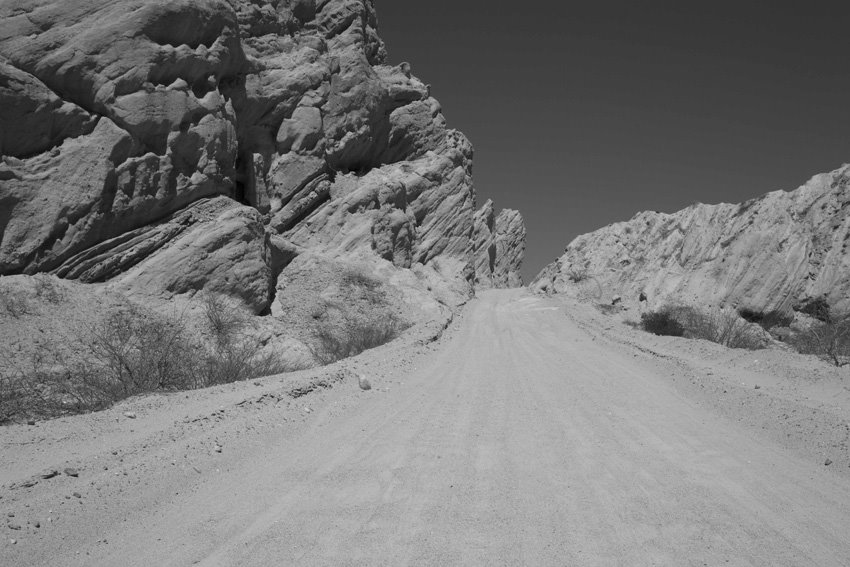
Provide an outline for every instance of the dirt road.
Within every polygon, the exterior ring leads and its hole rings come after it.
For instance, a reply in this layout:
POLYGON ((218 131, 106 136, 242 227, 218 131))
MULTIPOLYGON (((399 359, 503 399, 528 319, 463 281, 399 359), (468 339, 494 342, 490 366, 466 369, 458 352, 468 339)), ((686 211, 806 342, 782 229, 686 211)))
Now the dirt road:
MULTIPOLYGON (((98 565, 755 565, 850 565, 850 480, 754 436, 748 430, 688 400, 660 375, 669 370, 636 350, 612 348, 572 322, 558 303, 515 291, 484 292, 469 307, 444 344, 410 370, 391 375, 368 393, 350 385, 335 387, 312 403, 314 409, 293 426, 267 430, 250 437, 232 456, 225 451, 213 474, 162 475, 159 482, 92 494, 85 506, 64 513, 68 526, 42 538, 27 552, 19 545, 0 549, 13 564, 98 565)), ((48 505, 35 498, 32 507, 48 505)))

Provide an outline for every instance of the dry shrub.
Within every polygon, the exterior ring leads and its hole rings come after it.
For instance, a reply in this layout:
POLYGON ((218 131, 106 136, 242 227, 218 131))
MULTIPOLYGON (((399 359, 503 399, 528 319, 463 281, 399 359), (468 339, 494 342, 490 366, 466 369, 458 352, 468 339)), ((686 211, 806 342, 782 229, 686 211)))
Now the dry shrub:
POLYGON ((830 315, 827 322, 821 322, 798 334, 791 341, 796 350, 804 354, 813 354, 839 367, 850 364, 850 315, 830 315))
MULTIPOLYGON (((33 314, 36 310, 33 301, 32 293, 26 286, 22 288, 7 281, 0 281, 0 314, 5 314, 17 319, 24 315, 33 314)), ((35 293, 36 298, 55 304, 62 302, 65 298, 65 291, 56 278, 47 274, 38 274, 32 277, 32 289, 35 293)))
POLYGON ((769 331, 775 327, 786 327, 792 323, 794 319, 793 313, 779 310, 773 310, 765 313, 746 308, 741 308, 738 312, 743 319, 749 322, 757 324, 767 331, 769 331))
POLYGON ((122 305, 102 318, 72 341, 71 356, 57 344, 38 344, 27 361, 15 360, 0 354, 0 423, 31 416, 46 417, 97 410, 130 396, 144 392, 190 389, 243 380, 296 369, 288 367, 274 354, 262 354, 262 342, 248 332, 249 318, 224 298, 216 296, 204 297, 203 307, 210 338, 200 337, 189 329, 182 315, 163 315, 130 303, 122 305))
POLYGON ((342 282, 344 286, 362 288, 368 290, 378 290, 381 286, 381 282, 377 279, 365 273, 355 270, 346 270, 342 275, 342 282))
POLYGON ((70 361, 55 345, 42 344, 26 359, 13 359, 8 356, 0 356, 0 423, 27 417, 49 417, 70 413, 77 413, 101 408, 122 397, 119 389, 109 382, 109 375, 97 371, 82 357, 70 361))
POLYGON ((574 283, 578 283, 584 281, 588 276, 587 270, 585 268, 578 266, 571 266, 566 273, 568 280, 574 283))
POLYGON ((328 313, 330 305, 326 300, 320 298, 317 304, 313 306, 310 310, 310 317, 314 320, 320 320, 328 317, 328 313))
POLYGON ((240 308, 226 297, 220 294, 205 292, 202 296, 202 309, 207 327, 217 344, 226 343, 241 335, 249 323, 248 318, 240 308))
POLYGON ((197 347, 190 339, 182 317, 166 317, 131 304, 112 313, 93 327, 86 345, 95 367, 106 373, 115 387, 120 389, 125 396, 154 390, 188 388, 197 386, 194 359, 197 347))
POLYGON ((24 359, 5 357, 0 363, 0 387, 3 391, 0 403, 0 422, 28 416, 49 417, 71 413, 79 413, 101 409, 127 397, 144 392, 190 388, 200 386, 200 377, 197 373, 197 345, 191 341, 181 318, 163 316, 128 303, 110 313, 69 341, 70 345, 61 345, 55 342, 37 344, 30 355, 24 359))
POLYGON ((309 348, 315 360, 322 364, 329 364, 384 344, 396 338, 407 326, 395 313, 390 289, 382 281, 361 268, 346 266, 341 268, 334 287, 327 296, 319 297, 307 312, 312 330, 309 348))
POLYGON ((623 309, 620 304, 599 303, 595 304, 596 309, 604 314, 609 315, 613 315, 622 311, 623 309))
POLYGON ((262 346, 257 341, 247 338, 227 343, 225 348, 207 350, 202 357, 199 370, 203 378, 202 386, 228 383, 246 380, 274 373, 274 370, 265 371, 260 368, 275 368, 265 360, 261 365, 259 355, 262 346))
POLYGON ((694 339, 703 339, 732 348, 757 349, 764 348, 765 340, 758 328, 743 319, 733 310, 716 309, 704 312, 688 306, 665 306, 655 312, 645 313, 642 317, 642 327, 646 330, 660 335, 681 336, 694 339))
POLYGON ((65 291, 54 276, 42 273, 34 275, 34 288, 37 297, 54 304, 61 303, 65 298, 65 291))
POLYGON ((603 290, 601 285, 595 277, 591 276, 585 276, 576 283, 576 296, 579 301, 590 303, 597 303, 601 302, 603 295, 603 290))
POLYGON ((385 305, 387 302, 386 292, 382 289, 382 283, 378 279, 357 270, 349 269, 344 272, 341 277, 341 285, 346 288, 349 294, 371 306, 385 305))
POLYGON ((28 296, 24 291, 16 288, 5 282, 0 282, 0 309, 4 313, 16 319, 24 315, 31 313, 32 309, 28 296))
POLYGON ((7 368, 6 370, 0 372, 0 424, 12 421, 22 413, 24 407, 23 398, 22 384, 17 374, 7 368))
POLYGON ((688 331, 691 338, 700 338, 732 348, 741 348, 751 350, 764 349, 765 341, 757 326, 750 324, 739 316, 737 312, 731 309, 727 310, 716 309, 705 313, 700 313, 694 320, 694 324, 688 331))
POLYGON ((214 344, 204 350, 200 363, 203 385, 221 384, 251 379, 262 376, 293 370, 284 364, 280 358, 268 353, 262 354, 263 343, 251 333, 253 323, 240 306, 225 296, 206 292, 201 300, 206 323, 214 344))
POLYGON ((322 325, 314 332, 315 344, 313 351, 316 358, 323 364, 329 364, 342 359, 354 356, 366 350, 380 346, 389 342, 397 337, 407 326, 391 314, 376 320, 364 321, 352 318, 345 320, 343 325, 336 327, 329 325, 322 325))
POLYGON ((641 315, 641 328, 646 331, 657 335, 668 336, 676 336, 680 337, 684 335, 684 328, 673 316, 667 309, 661 309, 655 312, 648 312, 641 315))
POLYGON ((822 322, 826 323, 830 322, 831 316, 830 307, 825 298, 821 297, 810 300, 798 308, 799 311, 812 317, 822 322))

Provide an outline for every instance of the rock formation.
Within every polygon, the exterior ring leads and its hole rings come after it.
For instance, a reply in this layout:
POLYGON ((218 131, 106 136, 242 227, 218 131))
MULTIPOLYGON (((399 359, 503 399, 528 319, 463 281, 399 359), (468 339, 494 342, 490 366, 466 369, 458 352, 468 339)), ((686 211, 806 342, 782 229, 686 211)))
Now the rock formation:
POLYGON ((475 278, 476 284, 480 287, 519 287, 523 285, 520 270, 525 248, 526 230, 520 214, 517 210, 505 209, 495 216, 492 200, 488 200, 475 214, 474 223, 475 278))
POLYGON ((592 281, 606 301, 617 295, 637 303, 643 293, 651 305, 674 301, 703 305, 727 305, 756 312, 799 309, 814 300, 823 299, 836 309, 847 310, 850 306, 850 252, 850 164, 830 173, 817 175, 800 188, 790 192, 776 191, 740 204, 694 205, 673 214, 643 211, 627 222, 617 223, 578 237, 568 245, 563 256, 543 270, 532 283, 533 288, 556 293, 568 291, 582 280, 592 281))
POLYGON ((0 274, 50 272, 88 282, 112 281, 141 292, 177 294, 211 288, 241 298, 258 314, 271 306, 278 274, 303 249, 337 258, 367 251, 401 269, 428 264, 445 277, 496 285, 517 285, 525 231, 518 213, 505 211, 493 220, 491 204, 476 235, 475 196, 471 174, 472 146, 461 133, 447 128, 438 103, 406 64, 388 66, 372 0, 80 0, 6 0, 0 10, 0 274))

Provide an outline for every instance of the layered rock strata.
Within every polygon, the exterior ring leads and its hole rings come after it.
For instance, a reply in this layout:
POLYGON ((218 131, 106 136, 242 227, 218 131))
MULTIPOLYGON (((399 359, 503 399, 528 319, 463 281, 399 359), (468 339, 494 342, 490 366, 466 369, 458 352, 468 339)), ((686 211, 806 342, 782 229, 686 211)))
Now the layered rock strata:
POLYGON ((488 200, 476 213, 474 219, 475 280, 477 286, 484 288, 519 287, 523 285, 520 269, 525 249, 526 230, 520 212, 507 208, 496 214, 492 201, 488 200))
POLYGON ((532 284, 535 289, 552 292, 567 292, 583 280, 591 281, 607 301, 616 296, 637 302, 644 296, 651 306, 673 301, 707 305, 726 305, 758 312, 798 310, 812 301, 822 299, 838 310, 850 310, 850 166, 846 165, 832 172, 817 175, 800 188, 790 192, 776 191, 740 204, 694 205, 675 213, 642 212, 627 222, 617 223, 578 237, 567 246, 564 255, 545 268, 532 284))
POLYGON ((268 309, 274 297, 274 278, 303 248, 334 257, 367 251, 399 268, 433 264, 444 276, 495 285, 517 285, 523 226, 516 212, 497 217, 496 234, 476 235, 471 145, 462 133, 449 129, 428 86, 412 75, 408 64, 386 65, 386 49, 377 34, 376 14, 372 0, 119 0, 113 1, 5 0, 0 9, 0 274, 49 272, 86 281, 117 281, 136 289, 182 293, 212 287, 245 300, 256 313, 268 309), (495 244, 495 259, 482 266, 476 246, 485 240, 488 251, 495 244))

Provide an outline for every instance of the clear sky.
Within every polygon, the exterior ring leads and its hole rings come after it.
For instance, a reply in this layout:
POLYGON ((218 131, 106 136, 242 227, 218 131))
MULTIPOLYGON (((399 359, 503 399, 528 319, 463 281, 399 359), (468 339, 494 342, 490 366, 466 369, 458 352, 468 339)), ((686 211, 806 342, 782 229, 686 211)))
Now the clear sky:
POLYGON ((576 236, 648 209, 669 212, 700 202, 738 202, 775 189, 794 189, 816 173, 829 171, 850 160, 850 2, 775 1, 662 1, 612 0, 509 2, 498 0, 376 0, 380 33, 387 45, 390 63, 411 62, 413 73, 431 86, 451 127, 464 131, 475 147, 474 176, 480 203, 491 197, 498 207, 518 208, 525 217, 529 237, 524 272, 526 281, 562 253, 564 246, 576 236))

